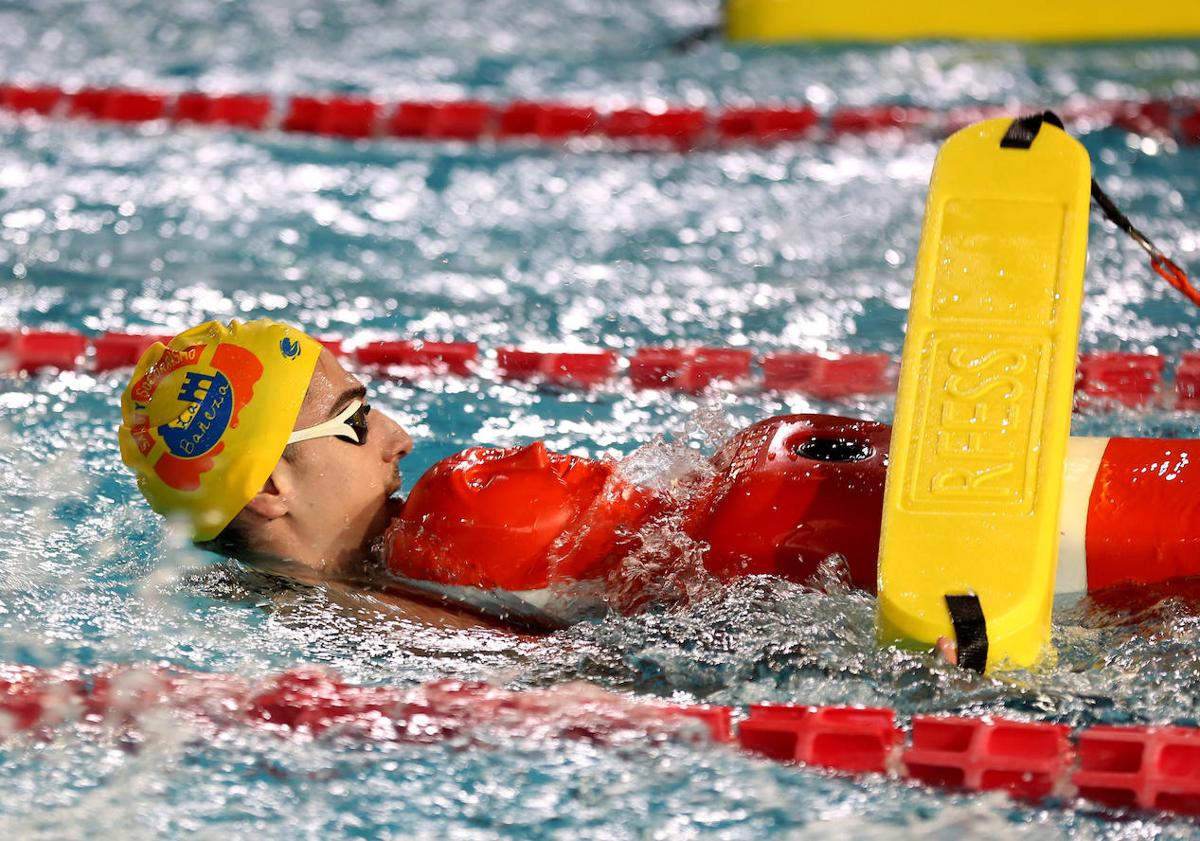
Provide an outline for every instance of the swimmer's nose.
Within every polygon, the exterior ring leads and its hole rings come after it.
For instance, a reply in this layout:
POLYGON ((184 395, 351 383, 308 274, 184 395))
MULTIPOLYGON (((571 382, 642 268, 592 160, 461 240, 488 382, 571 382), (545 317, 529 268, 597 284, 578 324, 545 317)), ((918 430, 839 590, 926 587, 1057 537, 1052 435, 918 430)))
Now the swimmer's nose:
POLYGON ((413 448, 413 442, 410 436, 404 428, 397 425, 397 429, 399 434, 399 445, 396 458, 402 458, 410 453, 413 448))
POLYGON ((389 416, 383 413, 379 413, 380 418, 386 426, 382 431, 387 437, 383 455, 386 461, 398 461, 410 453, 413 448, 413 441, 407 431, 389 416))

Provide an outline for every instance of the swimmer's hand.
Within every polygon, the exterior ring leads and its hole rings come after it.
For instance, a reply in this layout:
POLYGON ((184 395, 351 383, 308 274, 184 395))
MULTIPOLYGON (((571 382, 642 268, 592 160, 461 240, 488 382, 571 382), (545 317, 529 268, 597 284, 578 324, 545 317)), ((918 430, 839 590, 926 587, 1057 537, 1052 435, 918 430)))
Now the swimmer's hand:
POLYGON ((957 665, 957 647, 955 641, 941 635, 937 640, 935 647, 936 654, 946 662, 952 665, 957 665))

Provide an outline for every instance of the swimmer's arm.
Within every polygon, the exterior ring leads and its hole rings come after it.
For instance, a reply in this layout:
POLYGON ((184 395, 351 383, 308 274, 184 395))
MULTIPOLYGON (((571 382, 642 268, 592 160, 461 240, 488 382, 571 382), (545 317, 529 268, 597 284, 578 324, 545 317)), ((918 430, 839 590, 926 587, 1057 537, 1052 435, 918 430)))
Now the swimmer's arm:
POLYGON ((464 630, 473 629, 506 629, 494 622, 452 606, 444 606, 413 598, 401 593, 378 589, 353 586, 339 582, 325 582, 323 586, 330 600, 343 607, 374 617, 383 617, 410 621, 433 627, 464 630))

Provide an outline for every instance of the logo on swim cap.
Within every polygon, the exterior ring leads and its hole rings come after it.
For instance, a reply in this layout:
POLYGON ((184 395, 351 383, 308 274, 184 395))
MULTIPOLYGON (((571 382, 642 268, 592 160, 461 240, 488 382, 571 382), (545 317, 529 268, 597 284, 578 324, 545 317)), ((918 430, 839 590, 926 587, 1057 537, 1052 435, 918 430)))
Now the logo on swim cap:
POLYGON ((282 355, 286 358, 291 359, 299 356, 301 349, 300 343, 294 339, 285 338, 280 341, 280 348, 282 355))
MULTIPOLYGON (((167 450, 153 464, 154 473, 169 487, 182 491, 191 491, 199 488, 201 476, 214 467, 214 457, 225 447, 222 441, 228 428, 237 426, 237 413, 253 398, 254 386, 263 373, 263 364, 251 351, 236 345, 223 343, 218 345, 208 366, 198 364, 200 345, 181 354, 165 354, 131 389, 139 407, 149 403, 167 375, 182 368, 184 375, 175 398, 181 408, 176 416, 154 428, 167 450)), ((130 430, 141 452, 147 456, 153 448, 155 440, 146 415, 141 415, 130 430)))
POLYGON ((232 414, 233 402, 232 388, 227 377, 220 372, 210 375, 192 371, 187 373, 177 398, 189 406, 179 417, 157 428, 169 451, 176 456, 189 458, 207 454, 224 434, 232 414))

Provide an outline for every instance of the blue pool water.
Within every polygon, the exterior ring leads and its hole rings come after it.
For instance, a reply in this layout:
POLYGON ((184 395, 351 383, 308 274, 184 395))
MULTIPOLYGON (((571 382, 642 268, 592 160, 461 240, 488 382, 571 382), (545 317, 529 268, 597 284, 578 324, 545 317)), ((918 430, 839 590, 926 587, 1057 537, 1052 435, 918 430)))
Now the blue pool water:
MULTIPOLYGON (((382 142, 359 145, 305 137, 0 118, 0 326, 170 332, 209 318, 272 316, 356 340, 398 335, 544 348, 633 347, 667 342, 897 353, 935 142, 925 139, 790 144, 678 154, 382 142)), ((871 600, 851 593, 818 594, 778 581, 744 581, 680 609, 588 622, 542 639, 422 628, 320 590, 284 586, 180 545, 147 510, 119 462, 114 430, 124 374, 61 373, 0 380, 0 663, 89 666, 159 662, 256 678, 302 663, 330 666, 352 682, 407 685, 453 675, 524 688, 581 679, 642 696, 743 705, 760 701, 886 704, 902 712, 994 713, 1080 725, 1102 722, 1199 722, 1200 619, 1176 603, 1124 621, 1089 604, 1063 603, 1056 626, 1056 669, 984 681, 909 654, 875 650, 871 600)), ((49 2, 0 8, 0 79, 276 94, 340 89, 398 98, 563 98, 608 106, 659 100, 711 107, 747 102, 808 101, 819 109, 899 101, 941 108, 977 102, 1058 105, 1072 98, 1200 97, 1200 53, 1193 42, 1083 47, 943 44, 738 51, 715 43, 677 54, 668 45, 716 16, 717 2, 414 2, 49 2)), ((10 837, 91 837, 94 826, 122 826, 131 838, 173 835, 478 839, 1196 837, 1194 821, 1143 815, 1116 820, 1074 802, 1037 807, 921 789, 879 779, 846 780, 689 743, 615 749, 531 737, 484 750, 337 740, 291 741, 242 729, 205 742, 160 721, 138 745, 68 728, 48 740, 10 740, 0 745, 0 828, 10 837)), ((535 439, 585 455, 621 455, 663 434, 704 445, 711 429, 786 411, 826 410, 889 419, 889 400, 826 405, 800 397, 723 392, 703 399, 613 387, 583 395, 505 383, 485 375, 404 383, 363 374, 382 405, 418 439, 405 471, 407 487, 432 462, 471 443, 505 446, 535 439)), ((1196 345, 1200 317, 1152 276, 1133 244, 1093 221, 1083 348, 1148 350, 1173 358, 1196 345)), ((1104 131, 1085 138, 1101 182, 1150 235, 1195 269, 1200 264, 1200 150, 1104 131)), ((1075 434, 1197 435, 1195 416, 1162 410, 1077 416, 1075 434)))

